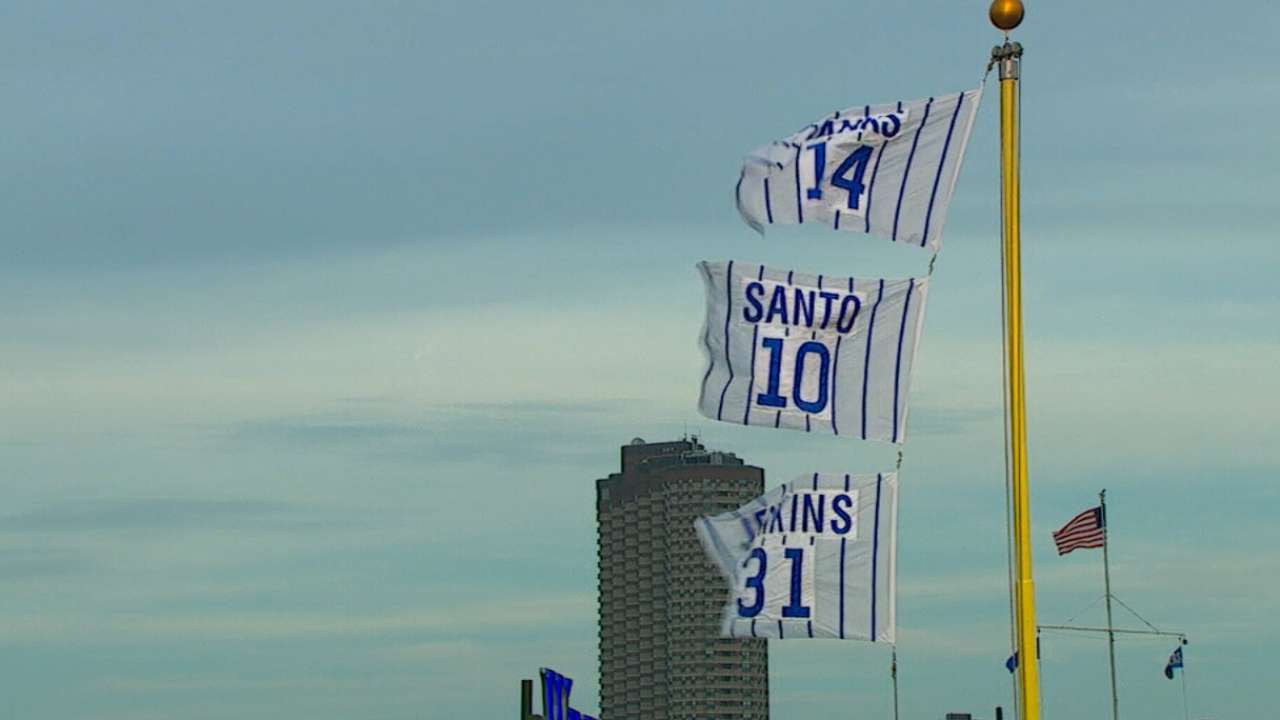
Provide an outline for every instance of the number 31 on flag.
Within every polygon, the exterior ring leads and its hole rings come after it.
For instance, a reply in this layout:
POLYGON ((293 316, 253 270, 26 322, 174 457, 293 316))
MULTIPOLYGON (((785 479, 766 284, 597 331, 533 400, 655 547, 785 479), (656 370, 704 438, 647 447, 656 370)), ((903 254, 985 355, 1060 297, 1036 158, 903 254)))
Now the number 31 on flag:
POLYGON ((811 546, 788 547, 775 542, 763 542, 751 550, 739 569, 738 591, 735 604, 739 618, 750 619, 761 615, 791 619, 810 619, 814 597, 814 577, 811 546))

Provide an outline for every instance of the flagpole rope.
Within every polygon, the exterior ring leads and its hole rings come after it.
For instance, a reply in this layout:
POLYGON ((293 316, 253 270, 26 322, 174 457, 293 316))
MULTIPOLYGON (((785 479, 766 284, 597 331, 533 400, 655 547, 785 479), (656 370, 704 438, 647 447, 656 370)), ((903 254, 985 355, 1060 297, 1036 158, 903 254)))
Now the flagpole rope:
POLYGON ((1189 708, 1187 696, 1187 687, 1185 663, 1185 657, 1181 669, 1181 674, 1182 696, 1184 708, 1184 720, 1189 720, 1189 708))
POLYGON ((893 714, 894 720, 899 720, 899 695, 898 672, 898 661, 896 641, 892 648, 891 670, 893 697, 893 714))
MULTIPOLYGON (((1036 636, 1036 661, 1043 669, 1043 661, 1041 657, 1041 646, 1040 642, 1041 636, 1041 630, 1037 627, 1036 636)), ((1040 673, 1037 678, 1038 688, 1043 698, 1043 681, 1044 673, 1040 673)), ((1041 720, 1048 720, 1048 709, 1042 705, 1041 710, 1041 720)))
POLYGON ((1147 620, 1135 610, 1113 593, 1112 598, 1144 624, 1153 631, 1162 632, 1162 631, 1147 620))
MULTIPOLYGON (((1015 586, 1013 562, 1013 554, 1011 450, 1010 443, 1007 329, 1008 315, 1007 298, 1003 268, 1004 260, 1002 245, 998 242, 996 246, 997 252, 997 274, 1000 278, 999 302, 1001 310, 1001 364, 1004 479, 1006 535, 1006 575, 1009 603, 1009 640, 1010 654, 1016 656, 1017 649, 1016 626, 1015 586)), ((1004 236, 1005 227, 1004 196, 1002 190, 1004 183, 1004 163, 1000 163, 997 194, 1000 198, 1000 237, 1004 236)), ((1016 673, 1010 673, 1016 717, 1022 718, 1022 713, 1016 673)), ((983 80, 983 86, 996 62, 993 58, 988 64, 983 80)))
POLYGON ((1093 602, 1077 613, 1061 623, 1063 625, 1068 625, 1082 615, 1095 607, 1106 598, 1104 596, 1100 596, 1093 601, 1093 602))
MULTIPOLYGON (((892 692, 893 708, 893 716, 894 720, 899 720, 899 698, 898 665, 896 634, 896 626, 895 629, 895 641, 892 646, 891 665, 892 692)), ((899 473, 903 464, 904 454, 903 447, 898 448, 895 469, 895 474, 899 473)), ((896 605, 896 596, 894 601, 896 605)))

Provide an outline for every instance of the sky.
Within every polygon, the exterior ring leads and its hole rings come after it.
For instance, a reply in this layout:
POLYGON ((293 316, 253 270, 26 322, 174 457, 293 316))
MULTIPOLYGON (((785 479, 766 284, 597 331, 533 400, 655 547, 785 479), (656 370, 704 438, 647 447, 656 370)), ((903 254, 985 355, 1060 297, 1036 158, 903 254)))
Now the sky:
MULTIPOLYGON (((924 273, 928 253, 864 236, 785 227, 759 237, 737 219, 731 192, 743 154, 836 108, 964 90, 980 82, 995 33, 982 2, 567 2, 7 2, 0 13, 0 535, 0 717, 30 720, 514 717, 519 680, 548 665, 575 679, 574 705, 596 709, 594 480, 616 469, 620 444, 693 433, 766 469, 768 486, 811 471, 868 472, 893 466, 888 445, 715 423, 696 414, 703 296, 695 261, 733 259, 818 273, 896 276, 924 273)), ((1254 718, 1271 712, 1280 582, 1275 407, 1280 396, 1275 184, 1280 8, 1273 3, 1080 3, 1030 3, 1024 28, 1024 242, 1033 525, 1040 622, 1103 623, 1099 553, 1054 554, 1049 533, 1108 490, 1114 594, 1158 627, 1185 632, 1191 718, 1254 718)), ((901 480, 899 594, 902 717, 987 716, 1010 699, 998 292, 997 100, 987 93, 948 220, 913 385, 901 480)), ((890 716, 887 648, 868 644, 775 642, 770 651, 772 718, 890 716)), ((1108 709, 1105 641, 1054 634, 1043 639, 1044 717, 1102 716, 1108 709)), ((1182 717, 1181 687, 1160 673, 1174 643, 1143 638, 1118 644, 1121 711, 1126 720, 1182 717)), ((1121 609, 1117 625, 1141 626, 1121 609)))

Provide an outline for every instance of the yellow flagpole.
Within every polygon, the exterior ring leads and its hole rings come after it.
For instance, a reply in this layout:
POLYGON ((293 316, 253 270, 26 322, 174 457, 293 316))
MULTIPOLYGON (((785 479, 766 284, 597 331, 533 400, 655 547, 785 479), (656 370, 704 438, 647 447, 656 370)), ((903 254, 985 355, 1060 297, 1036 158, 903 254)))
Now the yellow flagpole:
MULTIPOLYGON (((1020 237, 1020 108, 1019 97, 1021 45, 1007 40, 1004 45, 993 49, 992 61, 998 66, 1000 84, 1004 279, 1005 293, 1009 420, 1015 577, 1015 632, 1018 657, 1017 672, 1018 697, 1022 720, 1039 720, 1041 713, 1036 627, 1034 583, 1032 569, 1022 311, 1020 237)), ((988 13, 992 23, 1007 34, 1022 22, 1024 10, 1021 0, 994 0, 988 13)))

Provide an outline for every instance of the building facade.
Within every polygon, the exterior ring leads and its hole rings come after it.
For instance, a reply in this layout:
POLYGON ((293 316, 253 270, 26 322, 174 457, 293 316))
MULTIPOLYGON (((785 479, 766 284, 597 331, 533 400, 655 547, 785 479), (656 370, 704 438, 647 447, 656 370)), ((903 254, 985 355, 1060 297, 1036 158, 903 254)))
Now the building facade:
POLYGON ((693 528, 696 517, 733 510, 764 492, 764 469, 747 465, 733 454, 707 450, 695 437, 673 442, 647 443, 639 439, 621 448, 621 471, 597 481, 599 598, 600 720, 767 720, 769 715, 767 641, 719 638, 720 623, 727 592, 725 580, 704 552, 693 528))

